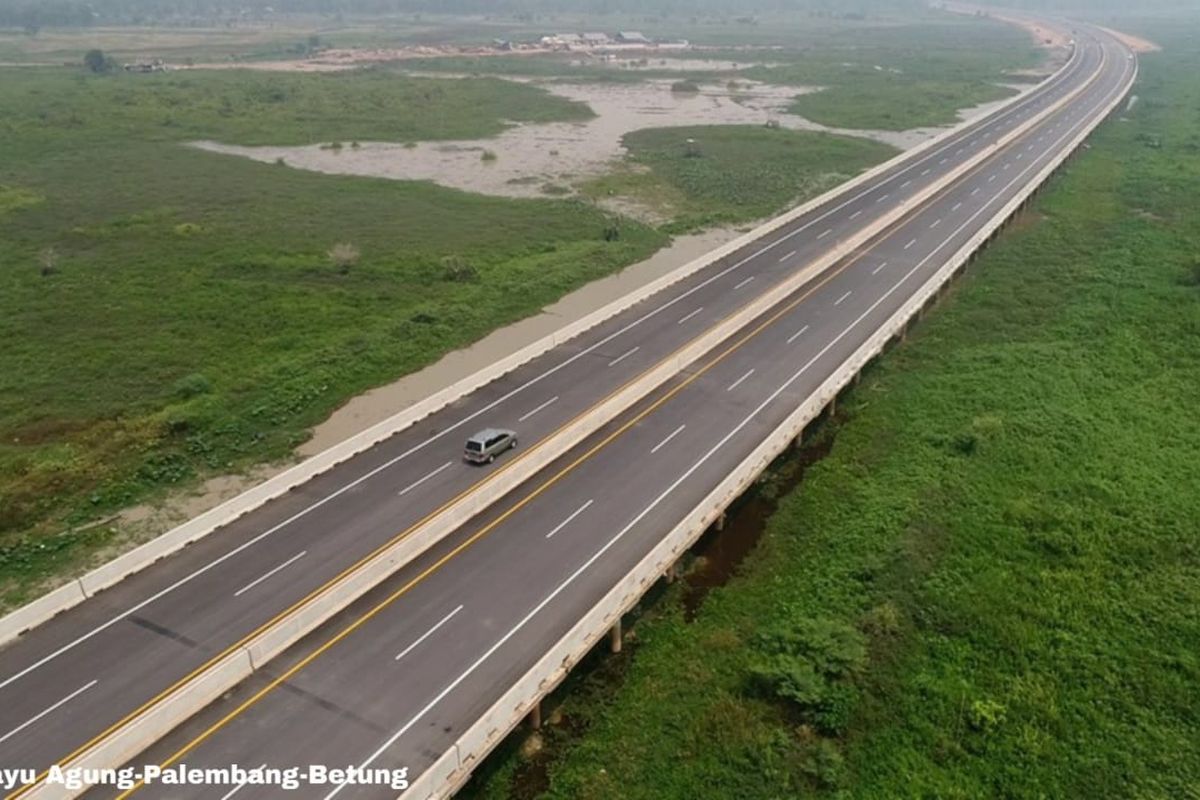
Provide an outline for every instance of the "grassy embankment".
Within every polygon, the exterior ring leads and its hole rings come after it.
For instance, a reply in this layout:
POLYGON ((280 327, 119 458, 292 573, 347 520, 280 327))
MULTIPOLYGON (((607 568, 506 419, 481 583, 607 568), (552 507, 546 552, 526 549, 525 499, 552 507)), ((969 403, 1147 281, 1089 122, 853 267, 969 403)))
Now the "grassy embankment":
POLYGON ((314 76, 218 73, 89 77, 67 69, 8 70, 0 84, 0 312, 0 594, 17 603, 45 576, 112 540, 109 528, 57 534, 61 526, 77 524, 201 476, 284 455, 306 436, 304 431, 348 397, 412 370, 662 246, 664 234, 623 222, 619 241, 605 241, 606 215, 580 202, 495 200, 416 183, 331 177, 201 152, 181 144, 200 137, 243 143, 300 143, 363 138, 405 140, 484 136, 499 131, 507 120, 583 119, 590 110, 526 86, 495 80, 404 79, 379 73, 314 76), (341 271, 326 254, 337 243, 352 243, 362 258, 341 271))
POLYGON ((836 435, 830 455, 808 470, 801 488, 783 497, 759 545, 729 585, 710 594, 693 623, 684 621, 678 585, 634 631, 634 646, 612 667, 581 678, 561 709, 571 726, 546 731, 549 789, 541 794, 515 754, 495 759, 470 796, 576 798, 817 797, 1189 797, 1200 783, 1200 616, 1200 427, 1194 401, 1200 394, 1200 219, 1190 212, 1200 201, 1200 55, 1191 45, 1200 27, 1194 22, 1147 31, 1166 51, 1144 57, 1139 101, 1125 120, 1108 123, 1023 220, 985 254, 938 312, 867 374, 822 436, 836 435))

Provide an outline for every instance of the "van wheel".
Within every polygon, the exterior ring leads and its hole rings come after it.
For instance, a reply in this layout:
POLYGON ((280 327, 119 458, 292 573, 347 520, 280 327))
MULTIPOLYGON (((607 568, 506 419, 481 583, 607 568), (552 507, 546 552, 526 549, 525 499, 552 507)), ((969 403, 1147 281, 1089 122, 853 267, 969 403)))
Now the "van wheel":
POLYGON ((495 459, 495 455, 493 454, 488 456, 488 463, 494 463, 495 459))

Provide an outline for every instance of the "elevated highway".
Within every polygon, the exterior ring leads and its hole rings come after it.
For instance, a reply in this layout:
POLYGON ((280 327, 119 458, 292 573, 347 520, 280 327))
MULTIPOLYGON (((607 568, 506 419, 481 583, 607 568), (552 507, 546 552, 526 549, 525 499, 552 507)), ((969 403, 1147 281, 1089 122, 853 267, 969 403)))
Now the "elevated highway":
MULTIPOLYGON (((1004 109, 881 171, 854 188, 486 386, 366 452, 35 628, 0 650, 0 764, 42 769, 83 757, 179 685, 345 574, 348 567, 409 532, 440 508, 520 464, 519 459, 480 470, 459 461, 461 441, 476 428, 495 425, 518 429, 523 452, 557 436, 561 429, 759 297, 766 297, 831 252, 842 255, 571 449, 302 638, 224 696, 143 753, 136 762, 202 766, 323 764, 406 767, 414 781, 454 760, 454 771, 420 786, 442 792, 464 778, 462 737, 702 501, 826 382, 1011 200, 1026 191, 1107 113, 1128 89, 1137 70, 1131 52, 1101 31, 1083 31, 1071 62, 1050 80, 1004 109), (859 243, 854 238, 883 220, 885 229, 859 243)), ((305 788, 289 796, 394 797, 389 788, 349 785, 305 788)), ((138 796, 221 798, 229 789, 145 786, 138 796)), ((9 796, 60 796, 43 784, 9 796)))

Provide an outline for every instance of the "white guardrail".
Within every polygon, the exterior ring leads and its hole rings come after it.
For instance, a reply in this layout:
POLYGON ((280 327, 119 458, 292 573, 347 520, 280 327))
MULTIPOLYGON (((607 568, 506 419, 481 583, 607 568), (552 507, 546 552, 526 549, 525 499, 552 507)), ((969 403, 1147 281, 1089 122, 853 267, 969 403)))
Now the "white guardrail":
POLYGON ((1137 77, 1137 63, 1126 86, 1093 122, 1083 127, 1070 143, 906 301, 875 333, 834 371, 794 412, 714 489, 595 606, 465 732, 461 737, 402 793, 403 800, 428 800, 447 798, 460 788, 487 754, 528 715, 536 703, 552 691, 605 634, 630 610, 657 580, 668 572, 681 556, 770 465, 786 449, 873 357, 882 353, 887 343, 906 329, 910 321, 972 257, 1119 104, 1137 77))
POLYGON ((452 403, 663 290, 789 224, 813 210, 856 189, 884 172, 915 158, 966 128, 1003 111, 1060 76, 1072 65, 1079 54, 1076 50, 1066 64, 1047 80, 1011 98, 1004 106, 973 118, 876 167, 667 274, 458 381, 365 430, 83 575, 0 618, 0 647, 47 620, 269 502, 384 441, 452 403))

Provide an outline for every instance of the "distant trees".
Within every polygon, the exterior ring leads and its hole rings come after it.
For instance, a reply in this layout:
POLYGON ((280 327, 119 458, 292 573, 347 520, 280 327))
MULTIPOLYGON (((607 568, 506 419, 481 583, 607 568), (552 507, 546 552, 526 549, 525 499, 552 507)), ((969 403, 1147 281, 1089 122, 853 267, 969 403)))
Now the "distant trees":
POLYGON ((111 71, 115 65, 112 59, 105 55, 103 51, 99 49, 92 49, 87 52, 83 59, 84 66, 91 72, 95 74, 102 74, 111 71))

